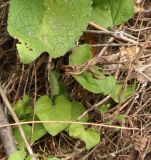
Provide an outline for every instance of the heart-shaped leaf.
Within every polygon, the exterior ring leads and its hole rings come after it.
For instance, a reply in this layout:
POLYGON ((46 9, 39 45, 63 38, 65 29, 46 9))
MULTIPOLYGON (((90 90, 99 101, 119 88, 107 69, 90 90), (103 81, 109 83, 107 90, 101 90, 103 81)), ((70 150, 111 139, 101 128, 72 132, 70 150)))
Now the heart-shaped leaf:
MULTIPOLYGON (((39 98, 35 105, 35 112, 37 117, 42 121, 67 121, 71 120, 71 104, 68 99, 64 96, 60 95, 62 96, 58 96, 55 100, 55 104, 53 104, 51 99, 47 96, 43 96, 39 98)), ((47 131, 53 136, 55 136, 62 131, 68 126, 68 124, 60 123, 43 123, 44 126, 47 131)))

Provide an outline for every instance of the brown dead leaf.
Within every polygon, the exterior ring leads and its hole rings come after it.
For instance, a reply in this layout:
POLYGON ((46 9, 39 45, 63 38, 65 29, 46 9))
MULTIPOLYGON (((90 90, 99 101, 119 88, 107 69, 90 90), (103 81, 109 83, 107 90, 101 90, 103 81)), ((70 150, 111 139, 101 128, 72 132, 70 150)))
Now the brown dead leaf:
POLYGON ((144 137, 137 135, 133 136, 132 138, 134 145, 134 149, 139 152, 139 159, 143 160, 148 152, 145 150, 147 149, 149 145, 147 144, 150 144, 150 139, 148 137, 144 137))
POLYGON ((133 0, 135 7, 135 12, 143 12, 144 10, 144 6, 143 8, 142 1, 144 0, 133 0))
POLYGON ((137 73, 137 80, 141 83, 146 83, 150 81, 149 79, 151 79, 151 67, 148 67, 145 71, 144 69, 144 73, 143 71, 141 75, 141 73, 137 73), (147 77, 148 77, 148 78, 147 79, 147 77))
POLYGON ((130 154, 127 156, 125 160, 137 160, 138 154, 138 152, 134 150, 132 150, 130 154))
POLYGON ((123 61, 132 61, 134 58, 135 60, 135 58, 137 55, 140 49, 139 47, 134 46, 132 47, 122 47, 120 48, 121 58, 120 60, 123 61))
POLYGON ((132 138, 134 142, 134 146, 135 150, 139 152, 140 153, 144 151, 146 147, 148 140, 148 138, 144 137, 142 137, 137 135, 132 138))

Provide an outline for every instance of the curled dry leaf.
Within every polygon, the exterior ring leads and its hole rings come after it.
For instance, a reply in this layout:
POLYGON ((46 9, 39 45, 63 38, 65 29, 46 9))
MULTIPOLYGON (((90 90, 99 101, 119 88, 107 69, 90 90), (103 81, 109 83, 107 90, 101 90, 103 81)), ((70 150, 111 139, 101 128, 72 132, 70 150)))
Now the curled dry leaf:
POLYGON ((135 150, 139 152, 140 153, 142 153, 145 149, 147 145, 148 141, 148 138, 139 136, 137 135, 136 135, 132 138, 134 142, 134 146, 135 150))
POLYGON ((136 135, 132 137, 132 139, 134 143, 134 149, 139 152, 139 158, 142 160, 144 159, 146 155, 149 151, 150 149, 149 144, 150 146, 150 138, 148 137, 144 137, 136 135))
POLYGON ((143 71, 145 72, 141 72, 139 73, 138 71, 137 76, 137 80, 141 83, 146 83, 150 81, 151 79, 151 67, 148 67, 148 68, 143 71))
POLYGON ((138 53, 140 49, 139 47, 134 46, 132 47, 122 47, 120 48, 121 58, 122 61, 130 61, 136 58, 138 53))

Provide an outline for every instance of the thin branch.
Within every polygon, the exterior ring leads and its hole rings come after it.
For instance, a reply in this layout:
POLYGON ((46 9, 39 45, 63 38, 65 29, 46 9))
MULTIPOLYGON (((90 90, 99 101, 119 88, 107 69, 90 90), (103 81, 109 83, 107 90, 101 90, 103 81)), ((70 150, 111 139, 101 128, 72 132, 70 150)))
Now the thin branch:
POLYGON ((35 123, 33 124, 45 123, 49 124, 53 123, 68 124, 75 124, 88 125, 98 127, 104 127, 108 128, 121 129, 132 130, 136 130, 140 131, 144 130, 144 128, 140 129, 141 128, 135 128, 134 126, 134 128, 119 126, 109 125, 101 123, 94 123, 86 122, 70 121, 27 121, 25 122, 19 122, 6 125, 0 125, 0 128, 11 126, 23 125, 27 124, 31 124, 35 123))
MULTIPOLYGON (((138 42, 134 40, 134 36, 133 39, 128 38, 128 37, 131 37, 131 35, 128 34, 126 34, 126 36, 124 36, 124 32, 120 32, 120 34, 116 34, 116 31, 115 34, 113 34, 113 37, 129 42, 130 42, 134 44, 138 44, 138 42), (127 36, 127 37, 126 37, 127 36)), ((95 27, 96 29, 98 29, 98 30, 102 30, 107 32, 110 33, 110 31, 107 30, 107 29, 105 29, 102 27, 92 22, 89 22, 89 23, 91 26, 95 27)), ((117 32, 118 33, 118 32, 117 32)))
MULTIPOLYGON (((32 149, 27 140, 25 134, 21 125, 17 116, 13 110, 11 105, 10 102, 9 102, 7 97, 2 88, 1 83, 0 86, 0 93, 2 97, 3 101, 11 114, 15 122, 19 124, 17 125, 21 135, 26 145, 26 147, 30 155, 33 156, 33 152, 32 149)), ((6 125, 8 127, 11 125, 6 125)))
MULTIPOLYGON (((16 150, 17 152, 17 150, 14 137, 13 136, 11 127, 8 127, 4 128, 0 128, 0 135, 3 145, 3 146, 5 149, 5 151, 7 155, 8 156, 15 152, 16 150)), ((9 125, 8 121, 3 111, 3 108, 1 104, 0 105, 0 124, 3 125, 9 125)))

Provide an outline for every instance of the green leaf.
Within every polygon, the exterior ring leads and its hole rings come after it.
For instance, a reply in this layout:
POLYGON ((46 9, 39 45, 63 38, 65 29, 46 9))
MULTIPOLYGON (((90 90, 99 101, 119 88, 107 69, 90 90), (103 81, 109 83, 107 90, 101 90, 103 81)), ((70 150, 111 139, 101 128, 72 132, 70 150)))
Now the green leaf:
POLYGON ((67 96, 67 93, 63 85, 59 80, 59 73, 55 71, 50 71, 49 74, 49 81, 51 88, 51 95, 52 99, 59 95, 63 95, 67 96))
MULTIPOLYGON (((71 114, 72 120, 77 120, 81 114, 85 112, 85 109, 82 103, 74 101, 72 102, 71 103, 72 109, 71 110, 71 114)), ((82 118, 80 120, 81 122, 85 122, 88 121, 88 115, 87 114, 82 118)))
POLYGON ((60 85, 58 80, 59 76, 59 74, 58 73, 54 71, 50 71, 49 74, 49 80, 51 87, 51 97, 53 97, 59 95, 60 91, 60 85))
POLYGON ((133 85, 127 86, 127 87, 125 91, 124 92, 123 94, 122 91, 122 90, 124 86, 122 85, 124 84, 116 84, 116 86, 113 91, 112 90, 111 96, 115 102, 119 103, 120 99, 121 98, 122 98, 121 101, 123 102, 131 95, 135 92, 136 84, 136 83, 131 84, 133 85), (122 94, 124 95, 121 95, 122 94), (123 97, 120 97, 121 96, 123 97))
POLYGON ((85 135, 82 136, 82 140, 86 143, 86 149, 88 150, 97 145, 100 141, 100 133, 96 130, 93 128, 89 128, 87 129, 86 130, 85 135))
MULTIPOLYGON (((76 101, 72 101, 71 104, 72 108, 71 109, 71 121, 77 121, 77 120, 81 114, 85 112, 85 109, 82 103, 76 101)), ((85 115, 85 116, 78 120, 78 121, 83 122, 87 122, 88 120, 88 114, 85 115)), ((69 132, 69 129, 70 125, 74 125, 72 124, 71 124, 64 130, 67 132, 69 132)))
POLYGON ((94 129, 93 128, 85 129, 83 125, 77 124, 71 124, 69 128, 69 135, 74 138, 76 139, 80 139, 85 142, 86 146, 87 151, 88 150, 95 146, 96 145, 100 142, 100 133, 94 129))
POLYGON ((118 84, 114 87, 116 88, 112 91, 111 96, 115 102, 119 103, 122 90, 123 86, 123 84, 118 84))
POLYGON ((92 58, 93 58, 91 50, 91 46, 87 44, 83 44, 85 45, 82 45, 78 47, 75 49, 70 57, 69 63, 73 65, 84 64, 85 63, 92 58))
MULTIPOLYGON (((42 121, 69 121, 71 118, 71 104, 68 99, 64 96, 60 95, 62 96, 58 96, 55 100, 55 104, 52 103, 51 99, 47 96, 43 96, 39 98, 35 105, 35 112, 37 117, 42 121)), ((60 123, 43 123, 44 126, 47 131, 53 136, 55 136, 62 131, 68 126, 68 124, 60 123)))
POLYGON ((13 153, 9 156, 8 160, 24 160, 26 156, 26 152, 23 150, 19 150, 13 153))
POLYGON ((132 0, 102 0, 104 1, 97 0, 93 0, 93 8, 91 17, 91 21, 105 28, 112 27, 116 25, 123 24, 121 23, 125 22, 133 16, 134 12, 134 5, 132 0))
POLYGON ((76 139, 80 139, 78 138, 82 139, 82 135, 85 134, 85 129, 83 125, 79 124, 71 124, 69 127, 69 134, 70 136, 75 138, 76 139))
POLYGON ((106 113, 108 110, 110 106, 110 104, 104 104, 98 107, 100 112, 102 113, 106 113))
MULTIPOLYGON (((28 142, 30 143, 34 143, 35 141, 39 139, 47 133, 46 129, 44 128, 42 124, 35 124, 33 130, 33 134, 32 131, 32 126, 28 125, 23 125, 22 127, 23 129, 28 142)), ((23 147, 24 149, 25 144, 20 134, 20 130, 19 132, 18 128, 16 128, 13 130, 14 136, 18 144, 18 148, 22 149, 23 147)))
MULTIPOLYGON (((116 84, 116 82, 115 77, 111 76, 104 76, 102 72, 99 71, 99 67, 95 66, 92 69, 93 73, 98 77, 101 79, 97 79, 92 76, 92 73, 85 71, 81 74, 72 76, 84 87, 82 88, 84 88, 91 92, 96 93, 101 93, 105 94, 105 95, 110 93, 114 88, 116 84)), ((73 53, 70 57, 70 59, 69 63, 74 65, 83 64, 85 63, 92 58, 91 48, 90 45, 85 44, 75 49, 73 53)))
POLYGON ((33 160, 33 157, 32 156, 28 156, 25 160, 33 160))
POLYGON ((38 4, 36 0, 28 0, 24 1, 18 0, 11 0, 10 5, 8 19, 8 30, 9 34, 20 41, 17 45, 18 50, 21 61, 25 63, 29 63, 34 60, 43 52, 48 52, 51 57, 55 58, 63 55, 73 46, 87 26, 91 12, 91 8, 92 0, 54 0, 38 0, 38 4))
POLYGON ((125 123, 125 115, 123 114, 118 114, 117 119, 118 120, 122 122, 123 123, 125 123))
POLYGON ((135 82, 131 85, 127 86, 126 91, 124 93, 124 100, 125 100, 135 92, 136 86, 136 82, 135 82))
POLYGON ((13 106, 14 111, 18 117, 19 119, 23 119, 27 117, 28 117, 28 115, 32 113, 32 108, 30 104, 30 97, 28 95, 24 95, 26 96, 23 96, 23 98, 17 101, 13 106))

